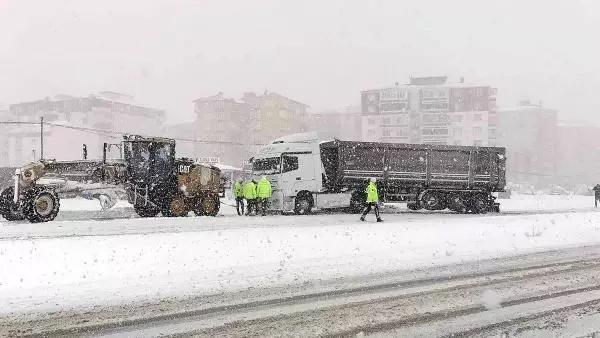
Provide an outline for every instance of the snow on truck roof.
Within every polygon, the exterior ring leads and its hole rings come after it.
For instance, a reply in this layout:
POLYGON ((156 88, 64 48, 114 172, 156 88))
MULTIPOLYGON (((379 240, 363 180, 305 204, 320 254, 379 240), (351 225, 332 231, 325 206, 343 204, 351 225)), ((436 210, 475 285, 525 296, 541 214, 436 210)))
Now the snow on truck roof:
POLYGON ((372 142, 335 140, 333 141, 321 142, 322 146, 327 148, 348 147, 352 148, 363 147, 370 148, 368 147, 390 149, 421 150, 435 150, 460 151, 483 150, 487 151, 491 150, 495 151, 504 152, 506 147, 488 146, 473 146, 451 145, 418 144, 402 143, 372 142))

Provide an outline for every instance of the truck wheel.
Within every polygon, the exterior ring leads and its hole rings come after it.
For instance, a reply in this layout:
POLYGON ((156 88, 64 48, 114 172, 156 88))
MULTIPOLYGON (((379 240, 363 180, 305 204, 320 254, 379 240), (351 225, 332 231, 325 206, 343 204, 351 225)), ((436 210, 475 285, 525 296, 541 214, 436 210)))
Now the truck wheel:
POLYGON ((409 210, 416 211, 421 210, 423 208, 420 203, 414 202, 410 202, 412 203, 407 203, 407 207, 409 210))
POLYGON ((59 198, 55 191, 47 188, 43 188, 41 189, 37 189, 31 193, 28 199, 24 204, 23 209, 23 213, 28 220, 32 223, 48 222, 54 220, 58 213, 59 212, 60 204, 59 198))
POLYGON ((20 221, 25 219, 25 217, 19 210, 18 205, 15 204, 13 200, 14 196, 14 187, 9 187, 5 189, 0 193, 0 215, 8 221, 20 221))
POLYGON ((468 209, 467 206, 467 200, 465 197, 458 193, 454 193, 449 195, 448 200, 448 206, 450 210, 460 213, 466 213, 468 209))
POLYGON ((160 211, 159 209, 154 207, 148 206, 134 206, 134 209, 138 216, 145 218, 150 217, 154 217, 158 215, 160 211))
POLYGON ((446 208, 445 204, 444 197, 441 193, 431 192, 427 192, 422 196, 420 204, 427 210, 433 211, 438 210, 442 210, 446 208))
POLYGON ((489 208, 489 204, 488 199, 485 195, 481 194, 476 194, 471 198, 470 203, 470 209, 473 213, 480 214, 484 214, 488 212, 489 208))
POLYGON ((313 204, 312 196, 304 194, 300 195, 295 198, 295 202, 294 213, 297 215, 303 215, 310 214, 312 210, 313 204))

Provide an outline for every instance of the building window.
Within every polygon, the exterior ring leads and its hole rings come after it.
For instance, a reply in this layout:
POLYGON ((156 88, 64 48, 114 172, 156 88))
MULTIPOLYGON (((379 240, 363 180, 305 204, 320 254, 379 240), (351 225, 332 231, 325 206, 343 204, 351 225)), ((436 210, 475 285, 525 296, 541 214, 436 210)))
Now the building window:
POLYGON ((369 129, 368 131, 368 135, 371 136, 375 136, 376 132, 374 129, 369 129))
POLYGON ((456 114, 458 115, 452 115, 451 117, 451 121, 454 122, 462 122, 463 118, 463 117, 464 116, 456 114))
POLYGON ((446 103, 423 103, 421 106, 422 110, 444 110, 448 109, 448 104, 446 103))
POLYGON ((370 125, 374 125, 375 123, 375 119, 373 118, 369 118, 368 120, 368 124, 370 125))
POLYGON ((442 128, 424 128, 422 132, 423 135, 448 135, 448 129, 442 128))
POLYGON ((482 140, 475 140, 474 142, 474 146, 482 146, 482 140))
POLYGON ((489 129, 489 138, 496 138, 496 129, 489 129))
POLYGON ((454 128, 453 131, 453 136, 456 137, 461 137, 462 135, 462 129, 460 128, 454 128))
POLYGON ((390 123, 390 118, 383 118, 382 120, 382 124, 385 125, 389 125, 390 123))
POLYGON ((395 123, 398 125, 408 125, 409 123, 409 115, 407 114, 403 115, 401 115, 396 118, 395 123))
POLYGON ((429 98, 433 97, 433 92, 432 92, 428 90, 424 90, 423 92, 422 90, 422 96, 425 98, 429 98))
POLYGON ((401 137, 407 137, 408 135, 408 128, 401 128, 396 130, 396 136, 401 137))
POLYGON ((473 121, 482 121, 482 115, 480 114, 474 114, 473 117, 473 121))
POLYGON ((390 89, 388 90, 382 90, 380 93, 380 100, 383 101, 391 101, 405 99, 406 97, 406 91, 402 90, 394 89, 390 89))
POLYGON ((390 136, 390 130, 386 129, 384 129, 382 135, 385 136, 390 136))
POLYGON ((476 137, 481 137, 482 132, 482 128, 480 127, 474 127, 473 130, 473 136, 476 137))
POLYGON ((461 145, 461 141, 459 140, 455 140, 454 143, 454 145, 461 145))
POLYGON ((381 111, 387 111, 385 112, 394 111, 405 111, 407 107, 408 106, 404 103, 395 102, 393 103, 382 103, 380 107, 381 107, 381 111))

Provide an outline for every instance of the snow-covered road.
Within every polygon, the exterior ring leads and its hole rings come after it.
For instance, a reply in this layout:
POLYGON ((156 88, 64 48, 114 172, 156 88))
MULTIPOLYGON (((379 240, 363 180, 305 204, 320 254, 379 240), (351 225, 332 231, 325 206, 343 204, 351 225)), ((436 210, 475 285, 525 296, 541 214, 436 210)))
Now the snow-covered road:
MULTIPOLYGON (((257 228, 290 227, 297 228, 318 226, 343 225, 360 226, 356 215, 337 212, 332 214, 318 213, 308 216, 282 215, 273 215, 265 217, 236 217, 234 208, 228 205, 223 205, 219 217, 158 218, 140 219, 126 202, 120 201, 115 208, 107 211, 101 211, 96 201, 77 199, 75 200, 63 200, 60 213, 56 220, 50 223, 32 224, 25 221, 12 223, 0 221, 0 240, 34 238, 85 236, 101 236, 139 234, 192 232, 247 228, 257 228)), ((500 200, 503 211, 499 214, 478 215, 468 214, 462 215, 447 211, 437 212, 420 211, 416 212, 408 210, 404 204, 386 205, 382 212, 387 223, 407 223, 423 221, 443 221, 457 219, 462 220, 474 218, 483 218, 505 216, 545 214, 571 212, 594 212, 593 198, 577 196, 536 196, 518 195, 509 200, 500 200)))
POLYGON ((221 217, 157 218, 147 219, 131 218, 131 209, 122 207, 103 214, 89 206, 89 201, 64 201, 61 220, 44 224, 0 223, 0 316, 12 316, 29 313, 76 310, 176 297, 188 297, 258 288, 297 285, 310 282, 434 266, 569 247, 600 243, 600 215, 593 207, 593 198, 544 196, 519 196, 515 199, 503 200, 503 214, 461 215, 447 213, 407 212, 403 206, 388 206, 384 224, 359 222, 356 215, 336 214, 321 214, 305 216, 238 217, 226 206, 221 217), (82 220, 85 215, 93 219, 82 220))

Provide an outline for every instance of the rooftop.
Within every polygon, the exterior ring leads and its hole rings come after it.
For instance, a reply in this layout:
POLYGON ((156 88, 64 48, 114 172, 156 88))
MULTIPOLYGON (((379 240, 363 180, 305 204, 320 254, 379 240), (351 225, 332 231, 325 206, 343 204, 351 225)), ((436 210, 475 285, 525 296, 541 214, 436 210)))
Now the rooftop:
POLYGON ((257 95, 253 92, 245 92, 244 97, 239 101, 233 98, 225 97, 223 92, 219 92, 214 95, 206 97, 202 97, 195 100, 193 102, 198 102, 221 101, 228 101, 238 103, 250 103, 248 102, 244 102, 245 99, 261 99, 268 98, 283 99, 301 105, 305 107, 310 107, 305 104, 275 92, 271 92, 265 91, 264 95, 257 95))
POLYGON ((93 98, 113 102, 126 104, 134 106, 146 108, 151 109, 155 109, 161 112, 161 109, 154 108, 150 108, 151 105, 144 104, 140 102, 135 100, 133 96, 125 94, 112 91, 101 91, 101 92, 90 94, 87 97, 83 96, 76 96, 65 94, 57 94, 52 97, 46 97, 43 99, 18 103, 10 106, 17 105, 25 105, 33 103, 44 102, 57 102, 66 101, 79 100, 87 98, 93 98))
POLYGON ((473 83, 469 83, 465 82, 464 78, 460 78, 457 82, 448 82, 447 76, 440 76, 436 77, 412 77, 409 79, 409 83, 401 85, 397 81, 394 86, 373 89, 361 91, 365 93, 376 91, 386 90, 403 89, 424 87, 443 88, 463 88, 486 87, 492 87, 489 85, 473 83))

